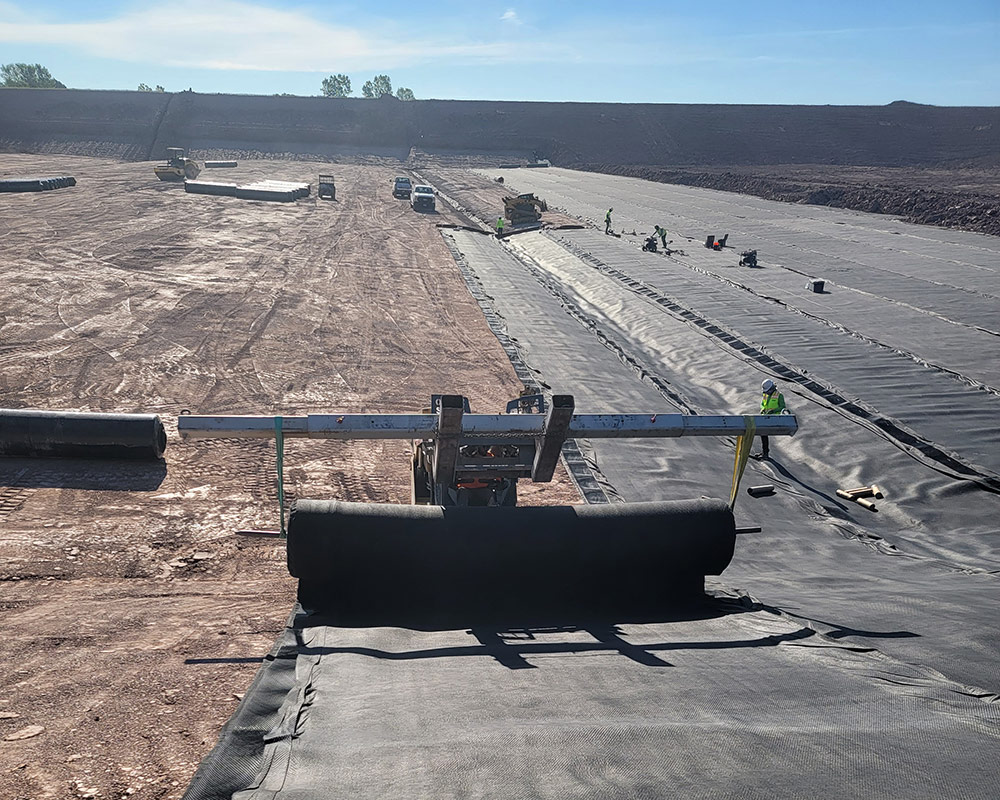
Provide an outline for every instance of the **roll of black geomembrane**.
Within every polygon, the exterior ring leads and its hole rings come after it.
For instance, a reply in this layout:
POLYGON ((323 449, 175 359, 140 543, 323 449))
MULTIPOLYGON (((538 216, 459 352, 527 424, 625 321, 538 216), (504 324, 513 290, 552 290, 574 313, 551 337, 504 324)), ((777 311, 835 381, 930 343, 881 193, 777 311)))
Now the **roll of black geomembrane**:
POLYGON ((300 580, 299 596, 304 606, 367 624, 434 624, 446 619, 465 625, 527 614, 536 618, 651 613, 675 601, 703 596, 705 575, 719 575, 728 565, 734 552, 735 528, 732 512, 723 501, 706 500, 606 505, 494 508, 387 505, 301 500, 293 507, 288 528, 287 556, 289 572, 300 580))
POLYGON ((0 180, 0 192, 16 192, 45 191, 68 187, 77 185, 74 176, 57 176, 48 178, 17 178, 0 180))
POLYGON ((238 166, 237 160, 217 160, 215 161, 205 161, 204 164, 207 169, 217 168, 234 168, 238 166))
POLYGON ((31 410, 0 409, 0 456, 15 457, 69 457, 152 460, 161 458, 166 446, 166 435, 159 417, 151 414, 86 413, 31 410))
POLYGON ((202 181, 197 181, 185 180, 184 184, 186 193, 206 194, 222 196, 236 196, 237 188, 236 184, 202 181))

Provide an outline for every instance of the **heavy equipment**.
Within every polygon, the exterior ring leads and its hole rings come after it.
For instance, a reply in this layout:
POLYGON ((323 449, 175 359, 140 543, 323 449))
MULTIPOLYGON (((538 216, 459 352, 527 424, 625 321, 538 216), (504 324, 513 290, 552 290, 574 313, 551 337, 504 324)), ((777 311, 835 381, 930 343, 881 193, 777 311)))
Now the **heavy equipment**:
POLYGON ((178 434, 183 438, 276 438, 282 451, 285 438, 351 439, 411 439, 411 501, 413 505, 461 506, 516 506, 518 479, 529 478, 535 482, 550 482, 565 442, 570 439, 683 437, 688 436, 752 436, 793 435, 798 428, 794 415, 743 416, 663 414, 576 414, 573 395, 553 395, 548 401, 543 394, 527 391, 507 403, 504 414, 471 414, 468 398, 459 395, 433 394, 430 405, 418 414, 363 414, 335 413, 290 417, 252 416, 203 416, 183 415, 178 418, 178 434))
POLYGON ((197 162, 185 156, 185 149, 176 147, 167 147, 167 163, 154 166, 154 174, 162 181, 175 181, 194 180, 200 174, 201 169, 197 162))
POLYGON ((411 501, 415 505, 465 506, 515 506, 517 501, 516 484, 519 478, 550 482, 565 442, 570 439, 627 438, 667 438, 685 436, 770 436, 793 435, 798 428, 794 415, 693 415, 652 413, 612 414, 576 414, 573 395, 553 395, 548 401, 543 394, 526 391, 506 404, 505 414, 471 414, 468 398, 460 395, 433 394, 430 405, 418 414, 365 414, 333 413, 288 417, 256 416, 179 416, 178 433, 183 438, 275 438, 281 442, 289 438, 348 439, 409 439, 412 443, 411 501))
POLYGON ((504 197, 504 216, 514 225, 532 224, 540 221, 542 212, 548 211, 546 202, 531 193, 521 194, 521 195, 504 197))
MULTIPOLYGON (((249 780, 271 797, 293 776, 295 796, 328 797, 333 778, 309 760, 343 771, 332 741, 367 738, 373 753, 392 753, 402 738, 426 750, 422 736, 400 735, 405 723, 448 700, 445 714, 472 720, 473 732, 448 730, 447 741, 475 740, 440 764, 423 755, 399 757, 403 770, 417 771, 421 786, 443 787, 451 769, 466 771, 472 754, 502 749, 507 737, 537 749, 548 741, 537 737, 551 717, 555 729, 565 731, 566 714, 538 704, 537 697, 550 697, 557 707, 592 679, 579 665, 599 663, 609 647, 644 665, 668 665, 623 636, 642 630, 632 624, 719 617, 719 604, 706 595, 705 576, 722 574, 733 558, 738 534, 760 530, 736 528, 733 503, 753 434, 790 435, 797 429, 794 417, 777 415, 752 417, 667 414, 577 414, 572 395, 543 396, 526 390, 499 414, 473 414, 463 395, 436 394, 421 414, 315 414, 293 417, 179 416, 181 437, 276 438, 280 500, 284 438, 412 440, 412 505, 297 499, 280 534, 260 532, 284 541, 288 571, 297 581, 297 602, 286 630, 185 797, 240 797, 249 780), (737 436, 737 466, 731 498, 517 507, 517 480, 550 481, 564 445, 575 439, 693 436, 737 436), (542 653, 571 655, 573 681, 547 664, 539 676, 503 675, 503 668, 531 667, 515 648, 528 641, 542 653), (485 707, 498 708, 500 734, 483 733, 485 707), (494 659, 502 666, 495 678, 489 667, 494 659), (572 636, 552 645, 548 636, 572 636)), ((352 790, 335 795, 388 796, 393 792, 367 790, 373 756, 354 769, 352 790)), ((745 645, 708 636, 691 647, 732 648, 745 645)), ((632 725, 613 702, 614 726, 632 725)), ((648 688, 648 676, 635 671, 626 678, 648 688)), ((659 627, 650 639, 636 633, 639 642, 662 641, 659 627)), ((522 756, 510 757, 511 770, 521 771, 522 756)), ((578 723, 568 736, 581 740, 578 723)), ((433 797, 465 793, 434 791, 433 797)))
POLYGON ((412 440, 411 506, 297 499, 286 526, 282 507, 281 531, 243 531, 287 540, 288 571, 299 580, 299 599, 304 608, 321 608, 342 615, 388 620, 413 615, 428 624, 444 624, 444 619, 518 611, 544 614, 565 605, 611 613, 636 604, 687 601, 703 596, 705 575, 721 574, 733 556, 737 531, 732 510, 753 437, 794 434, 798 427, 794 415, 725 416, 646 413, 624 414, 576 414, 572 394, 547 397, 526 391, 508 403, 504 414, 470 414, 468 399, 460 395, 432 395, 430 407, 418 414, 312 414, 292 417, 180 415, 177 428, 181 437, 275 438, 278 457, 278 495, 283 507, 284 441, 291 438, 412 440), (549 483, 567 441, 578 439, 678 437, 682 436, 737 436, 737 455, 730 501, 704 499, 596 505, 516 507, 518 479, 549 483), (597 595, 587 587, 602 585, 597 595))

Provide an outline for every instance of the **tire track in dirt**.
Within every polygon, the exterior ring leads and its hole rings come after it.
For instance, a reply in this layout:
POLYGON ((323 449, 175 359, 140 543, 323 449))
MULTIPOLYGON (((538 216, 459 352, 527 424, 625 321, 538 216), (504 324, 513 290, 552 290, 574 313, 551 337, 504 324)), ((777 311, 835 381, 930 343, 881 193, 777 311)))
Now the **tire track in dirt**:
MULTIPOLYGON (((0 678, 0 694, 24 720, 41 719, 46 734, 0 751, 0 797, 61 796, 88 769, 100 796, 119 797, 140 785, 121 776, 144 776, 138 793, 176 800, 252 677, 255 664, 189 665, 186 658, 249 659, 267 652, 274 635, 242 636, 241 631, 280 630, 295 595, 279 546, 235 539, 233 529, 277 526, 274 442, 233 440, 178 441, 174 417, 178 411, 287 414, 328 410, 408 411, 422 408, 433 391, 463 391, 476 409, 495 410, 521 389, 434 225, 450 216, 417 214, 390 194, 394 168, 335 165, 339 201, 272 204, 187 195, 181 187, 156 184, 149 166, 71 157, 57 164, 78 176, 78 187, 0 206, 0 230, 21 231, 4 237, 0 277, 7 278, 0 324, 0 395, 5 405, 159 412, 170 435, 164 474, 132 482, 106 471, 86 478, 78 465, 50 475, 27 497, 6 485, 3 554, 17 581, 4 582, 0 658, 16 667, 0 678), (59 320, 55 300, 66 294, 66 321, 89 336, 75 334, 59 320), (101 703, 91 711, 78 698, 92 692, 101 703), (99 347, 119 355, 115 363, 99 347)), ((406 443, 291 441, 285 446, 286 503, 303 496, 406 503, 410 478, 406 443)), ((330 164, 240 162, 239 180, 273 177, 311 181, 330 164)), ((10 161, 26 172, 48 172, 58 162, 50 157, 13 155, 10 161)))

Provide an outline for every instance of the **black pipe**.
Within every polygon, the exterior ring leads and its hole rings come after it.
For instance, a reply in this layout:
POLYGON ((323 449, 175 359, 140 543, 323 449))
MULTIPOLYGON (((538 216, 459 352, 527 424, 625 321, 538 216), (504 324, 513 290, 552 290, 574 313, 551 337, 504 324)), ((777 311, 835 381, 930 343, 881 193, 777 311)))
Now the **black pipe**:
POLYGON ((0 456, 13 457, 71 457, 109 459, 155 460, 162 458, 166 445, 166 433, 159 417, 151 414, 86 413, 19 409, 0 409, 0 456))

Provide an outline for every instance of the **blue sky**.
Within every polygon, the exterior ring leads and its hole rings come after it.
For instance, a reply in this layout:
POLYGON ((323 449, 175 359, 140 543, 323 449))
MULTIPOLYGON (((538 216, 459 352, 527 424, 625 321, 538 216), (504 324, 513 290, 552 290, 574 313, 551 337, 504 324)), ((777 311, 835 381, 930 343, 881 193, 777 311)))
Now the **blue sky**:
POLYGON ((1000 105, 1000 0, 867 0, 760 0, 737 2, 597 2, 552 0, 490 3, 425 0, 370 2, 247 0, 161 0, 155 3, 129 0, 0 0, 0 62, 43 63, 61 82, 76 88, 134 89, 139 83, 205 92, 318 94, 322 77, 338 71, 350 75, 357 96, 364 81, 381 71, 422 98, 624 102, 882 104, 901 99, 939 105, 1000 105))

